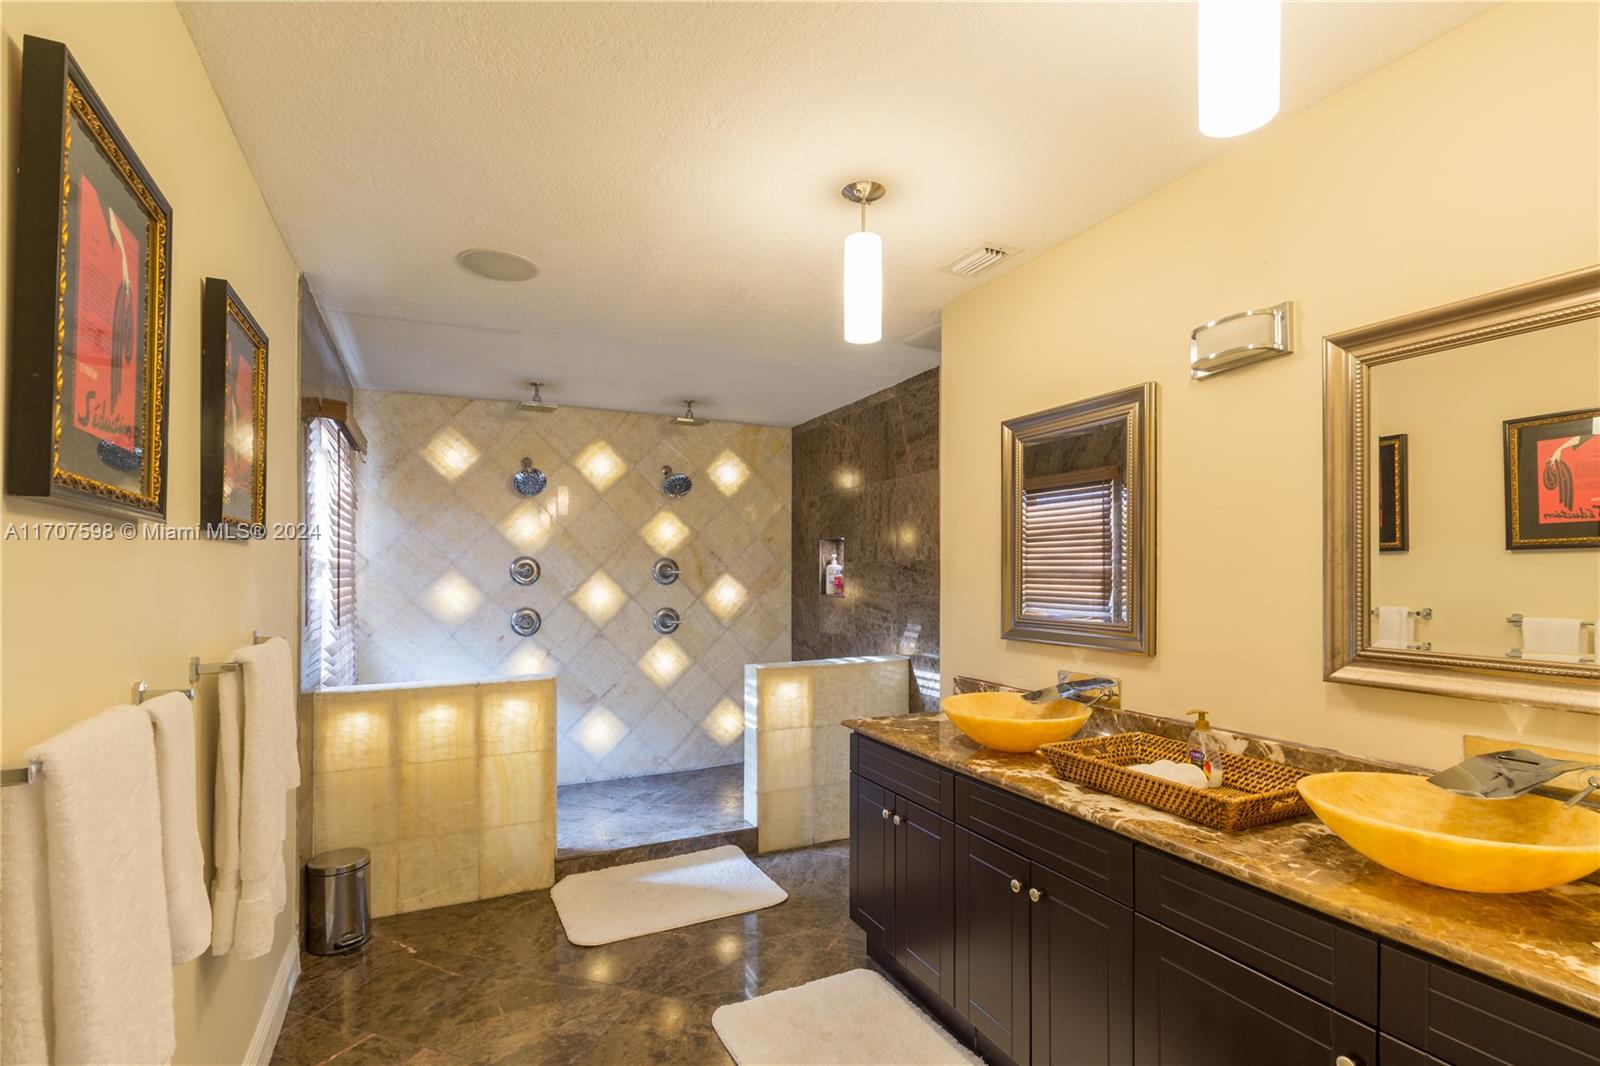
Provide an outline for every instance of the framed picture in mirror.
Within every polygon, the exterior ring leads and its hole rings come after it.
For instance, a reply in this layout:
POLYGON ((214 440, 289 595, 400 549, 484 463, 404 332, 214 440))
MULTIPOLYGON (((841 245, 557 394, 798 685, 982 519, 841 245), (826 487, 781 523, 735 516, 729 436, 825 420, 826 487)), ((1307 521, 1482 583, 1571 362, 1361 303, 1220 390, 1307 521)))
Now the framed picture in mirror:
POLYGON ((1406 552, 1409 544, 1409 517, 1407 511, 1407 434, 1401 433, 1379 437, 1379 514, 1378 547, 1381 552, 1406 552))
POLYGON ((1507 420, 1504 424, 1506 546, 1508 550, 1600 548, 1600 407, 1507 420))

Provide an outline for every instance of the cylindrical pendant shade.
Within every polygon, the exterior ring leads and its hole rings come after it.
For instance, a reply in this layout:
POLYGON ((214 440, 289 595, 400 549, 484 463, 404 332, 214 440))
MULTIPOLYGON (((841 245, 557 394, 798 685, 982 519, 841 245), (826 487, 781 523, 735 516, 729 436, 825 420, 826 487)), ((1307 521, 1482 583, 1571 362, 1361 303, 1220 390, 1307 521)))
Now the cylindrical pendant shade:
POLYGON ((854 344, 868 344, 880 341, 882 336, 883 277, 882 266, 882 240, 878 234, 866 230, 850 234, 846 239, 844 249, 843 293, 844 313, 844 340, 854 344))
POLYGON ((1281 31, 1281 3, 1277 0, 1200 0, 1198 16, 1199 128, 1204 135, 1217 138, 1236 137, 1270 122, 1279 110, 1281 31))

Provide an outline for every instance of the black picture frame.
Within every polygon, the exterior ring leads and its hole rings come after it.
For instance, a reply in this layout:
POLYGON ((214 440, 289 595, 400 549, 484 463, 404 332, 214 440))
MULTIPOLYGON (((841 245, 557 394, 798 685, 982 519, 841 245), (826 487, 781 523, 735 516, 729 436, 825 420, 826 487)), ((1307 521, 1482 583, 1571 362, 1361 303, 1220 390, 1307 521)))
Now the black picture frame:
POLYGON ((64 43, 25 35, 20 97, 12 338, 7 414, 6 493, 110 514, 162 522, 166 521, 172 208, 64 43))
POLYGON ((1378 533, 1379 552, 1392 553, 1409 551, 1408 462, 1408 434, 1401 433, 1379 437, 1378 443, 1379 526, 1378 533))
POLYGON ((263 537, 266 514, 268 340, 265 332, 227 280, 208 276, 204 283, 202 300, 200 504, 202 526, 210 537, 244 541, 263 537))
POLYGON ((1600 549, 1600 408, 1588 408, 1506 420, 1503 424, 1506 550, 1600 549))

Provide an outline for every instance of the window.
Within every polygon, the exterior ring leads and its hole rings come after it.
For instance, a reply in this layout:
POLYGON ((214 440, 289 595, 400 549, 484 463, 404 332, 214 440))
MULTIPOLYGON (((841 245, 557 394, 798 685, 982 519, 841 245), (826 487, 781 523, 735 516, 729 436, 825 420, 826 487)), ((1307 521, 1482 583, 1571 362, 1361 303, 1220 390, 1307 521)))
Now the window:
POLYGON ((305 543, 306 598, 302 653, 302 688, 308 690, 355 684, 355 548, 354 447, 340 423, 320 416, 308 421, 307 438, 306 522, 312 533, 305 543))
POLYGON ((1121 617, 1122 573, 1118 515, 1125 505, 1120 481, 1100 473, 1085 479, 1083 475, 1060 475, 1028 479, 1022 490, 1022 615, 1048 619, 1080 618, 1110 621, 1121 617))

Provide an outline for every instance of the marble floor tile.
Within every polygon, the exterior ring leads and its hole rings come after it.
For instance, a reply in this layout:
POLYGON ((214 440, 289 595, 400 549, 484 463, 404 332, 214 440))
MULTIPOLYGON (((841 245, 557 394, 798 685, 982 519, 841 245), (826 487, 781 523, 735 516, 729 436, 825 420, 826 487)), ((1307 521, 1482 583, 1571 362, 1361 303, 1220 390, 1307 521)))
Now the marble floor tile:
POLYGON ((848 849, 844 842, 754 858, 790 897, 777 907, 593 948, 574 947, 566 940, 547 889, 387 917, 374 922, 374 939, 358 954, 329 958, 307 956, 272 1062, 276 1065, 406 1063, 412 1066, 461 1066, 465 1064, 536 1064, 540 1066, 725 1065, 731 1062, 709 1023, 715 1007, 859 967, 869 967, 863 933, 848 920, 848 849))
POLYGON ((743 817, 743 767, 739 764, 692 771, 558 786, 557 793, 557 858, 561 858, 730 831, 748 826, 743 817))

